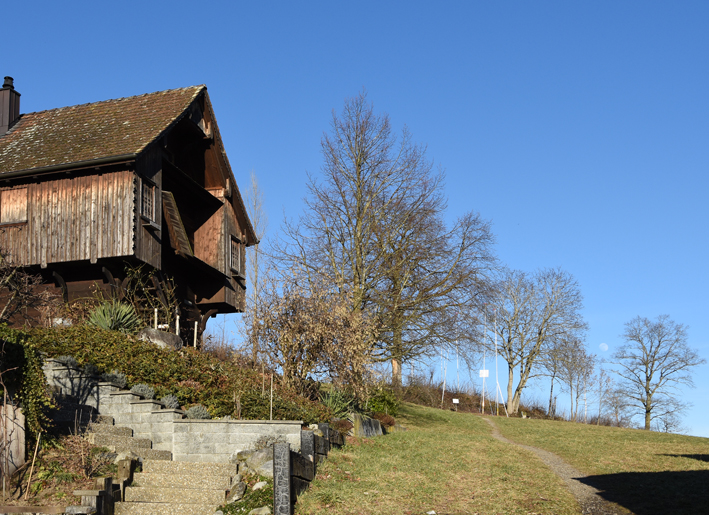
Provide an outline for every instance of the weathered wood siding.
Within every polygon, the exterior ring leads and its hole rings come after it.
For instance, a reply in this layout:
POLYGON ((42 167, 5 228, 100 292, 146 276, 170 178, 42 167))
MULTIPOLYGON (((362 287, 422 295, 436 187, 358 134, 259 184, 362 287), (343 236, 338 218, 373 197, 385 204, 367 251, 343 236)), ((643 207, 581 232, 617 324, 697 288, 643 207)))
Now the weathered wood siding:
POLYGON ((224 224, 224 214, 225 206, 218 210, 200 227, 195 232, 194 241, 195 239, 194 251, 195 257, 203 261, 221 272, 226 274, 225 255, 223 251, 225 245, 223 228, 224 224))
MULTIPOLYGON (((46 181, 14 188, 3 188, 1 191, 26 189, 27 195, 26 209, 27 221, 23 223, 0 224, 0 246, 9 254, 13 262, 23 265, 46 265, 52 263, 87 260, 94 262, 101 258, 128 256, 134 254, 134 206, 136 196, 134 174, 130 170, 99 175, 77 177, 46 181)), ((0 209, 17 215, 20 208, 14 209, 9 206, 0 209)), ((22 203, 21 195, 16 194, 17 203, 22 203)), ((0 198, 12 198, 3 194, 0 198)))

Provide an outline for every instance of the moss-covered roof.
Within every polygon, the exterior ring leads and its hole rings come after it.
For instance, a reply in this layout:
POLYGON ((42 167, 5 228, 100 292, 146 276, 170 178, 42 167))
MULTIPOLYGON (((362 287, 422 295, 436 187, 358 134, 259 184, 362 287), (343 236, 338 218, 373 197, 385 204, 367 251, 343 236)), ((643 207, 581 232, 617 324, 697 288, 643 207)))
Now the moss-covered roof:
POLYGON ((121 156, 137 154, 158 137, 179 117, 206 87, 201 85, 141 95, 24 114, 6 134, 0 137, 0 174, 27 170, 29 174, 35 169, 121 156))

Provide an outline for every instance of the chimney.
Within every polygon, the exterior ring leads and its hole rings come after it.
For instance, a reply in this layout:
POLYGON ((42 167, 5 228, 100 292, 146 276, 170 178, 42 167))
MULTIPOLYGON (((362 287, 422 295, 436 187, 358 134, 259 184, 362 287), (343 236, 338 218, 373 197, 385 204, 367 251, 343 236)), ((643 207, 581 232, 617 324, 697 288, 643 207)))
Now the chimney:
POLYGON ((5 76, 4 83, 0 92, 0 136, 4 135, 19 117, 20 111, 20 94, 14 90, 13 77, 5 76))

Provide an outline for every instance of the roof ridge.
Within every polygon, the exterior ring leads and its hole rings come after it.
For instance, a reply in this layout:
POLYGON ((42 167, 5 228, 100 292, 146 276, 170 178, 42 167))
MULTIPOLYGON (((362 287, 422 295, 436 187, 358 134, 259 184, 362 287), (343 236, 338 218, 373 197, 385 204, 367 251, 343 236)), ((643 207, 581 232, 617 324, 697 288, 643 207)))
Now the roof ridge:
POLYGON ((85 106, 101 104, 135 99, 142 97, 146 97, 159 94, 163 94, 192 89, 195 89, 199 91, 208 89, 204 83, 199 85, 196 85, 157 91, 124 97, 109 99, 66 106, 29 112, 20 114, 20 117, 28 115, 32 115, 56 111, 66 110, 85 106))

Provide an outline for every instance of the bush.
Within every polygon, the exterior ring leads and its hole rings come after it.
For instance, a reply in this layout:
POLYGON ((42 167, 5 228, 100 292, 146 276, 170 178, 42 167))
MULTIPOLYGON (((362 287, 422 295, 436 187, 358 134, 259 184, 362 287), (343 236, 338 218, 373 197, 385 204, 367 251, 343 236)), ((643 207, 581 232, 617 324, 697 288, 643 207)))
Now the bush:
POLYGON ((86 363, 82 369, 83 374, 90 376, 93 376, 98 375, 99 371, 97 367, 94 364, 90 363, 86 363))
POLYGON ((114 383, 121 388, 125 388, 127 384, 127 379, 126 375, 116 370, 112 370, 111 373, 105 373, 100 376, 101 381, 114 383))
POLYGON ((385 387, 379 387, 367 401, 367 408, 372 412, 378 412, 387 414, 396 417, 400 406, 400 401, 394 391, 385 387))
POLYGON ((36 347, 29 345, 24 334, 9 330, 4 326, 0 325, 0 373, 2 380, 0 387, 0 396, 7 394, 10 399, 21 406, 25 417, 25 426, 30 436, 34 437, 42 431, 46 431, 52 427, 52 423, 47 414, 48 410, 56 407, 50 393, 43 370, 41 352, 36 347), (2 388, 8 388, 6 392, 2 388))
POLYGON ((338 390, 332 389, 321 394, 320 399, 323 404, 330 409, 336 418, 345 418, 350 412, 355 410, 356 406, 355 400, 353 396, 338 390))
POLYGON ((344 436, 346 436, 349 432, 354 426, 349 420, 343 419, 337 419, 339 420, 334 420, 330 422, 330 428, 338 432, 344 436))
POLYGON ((189 408, 185 413, 188 419, 211 419, 211 416, 208 410, 203 406, 198 404, 189 408))
POLYGON ((134 310, 133 306, 112 300, 100 304, 91 312, 87 321, 88 325, 111 331, 118 331, 127 334, 135 334, 143 324, 134 310))
POLYGON ((374 412, 372 417, 380 422, 385 428, 389 428, 394 426, 396 422, 394 418, 390 415, 384 413, 378 412, 374 412))
MULTIPOLYGON (((121 386, 143 383, 154 388, 157 399, 171 394, 177 397, 179 404, 185 406, 200 404, 208 408, 210 414, 216 418, 227 415, 246 420, 269 419, 270 407, 270 394, 262 392, 262 377, 260 372, 233 362, 224 362, 190 347, 177 351, 164 349, 118 332, 111 332, 84 325, 62 328, 37 328, 21 331, 0 327, 0 337, 16 337, 25 339, 29 345, 51 358, 63 355, 72 355, 81 363, 93 362, 101 372, 111 371, 119 377, 103 374, 103 380, 123 380, 121 386), (241 409, 240 414, 236 411, 239 404, 241 409)), ((333 417, 330 411, 320 403, 312 401, 283 386, 278 376, 274 374, 273 417, 277 420, 302 420, 308 423, 328 421, 333 417)))
POLYGON ((165 408, 170 409, 180 409, 180 404, 178 399, 174 394, 169 394, 163 397, 159 400, 165 408))
POLYGON ((155 390, 146 384, 137 384, 132 387, 130 391, 133 393, 137 394, 147 400, 153 399, 155 395, 155 390))

